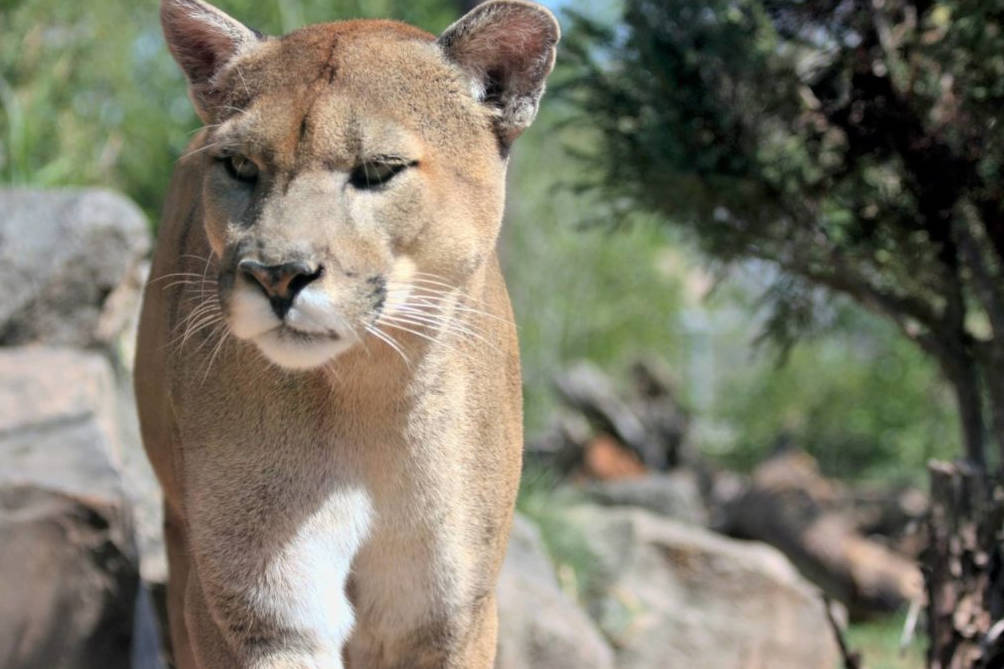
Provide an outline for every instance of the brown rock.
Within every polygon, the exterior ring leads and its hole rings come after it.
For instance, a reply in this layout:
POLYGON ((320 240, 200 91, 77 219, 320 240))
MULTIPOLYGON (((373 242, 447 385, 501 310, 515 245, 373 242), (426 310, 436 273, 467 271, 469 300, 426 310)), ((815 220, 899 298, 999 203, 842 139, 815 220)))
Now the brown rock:
POLYGON ((151 615, 134 617, 139 589, 139 572, 131 514, 119 468, 114 378, 108 362, 98 354, 38 347, 0 348, 0 566, 0 655, 5 669, 110 668, 130 666, 130 653, 135 650, 134 669, 159 666, 158 636, 151 615), (134 632, 134 620, 147 621, 134 632))
POLYGON ((127 519, 121 506, 28 486, 0 487, 0 593, 0 655, 5 669, 129 669, 133 633, 133 612, 138 586, 138 572, 127 519))
POLYGON ((621 669, 663 669, 669 667, 707 667, 717 669, 797 669, 834 667, 838 658, 836 643, 829 631, 821 599, 780 552, 764 544, 737 541, 638 509, 583 506, 570 510, 568 518, 582 533, 595 559, 596 573, 590 595, 589 611, 616 648, 616 665, 621 669))
POLYGON ((628 450, 613 438, 604 434, 600 434, 592 439, 585 447, 582 467, 580 473, 586 477, 599 480, 612 480, 644 476, 648 470, 635 453, 628 450))

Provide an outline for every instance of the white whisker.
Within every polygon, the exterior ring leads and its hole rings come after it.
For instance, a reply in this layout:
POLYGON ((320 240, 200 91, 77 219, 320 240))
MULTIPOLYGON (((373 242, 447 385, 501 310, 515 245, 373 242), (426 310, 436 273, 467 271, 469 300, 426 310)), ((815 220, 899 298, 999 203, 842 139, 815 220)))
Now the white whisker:
MULTIPOLYGON (((452 310, 493 319, 505 324, 514 325, 513 321, 509 319, 495 315, 486 311, 459 304, 453 304, 448 307, 452 310)), ((443 307, 443 302, 428 302, 423 298, 419 297, 419 302, 414 304, 406 303, 406 306, 428 306, 442 311, 443 307)))
POLYGON ((206 300, 195 308, 183 319, 176 324, 174 330, 178 330, 183 326, 189 327, 195 322, 200 320, 204 317, 211 314, 218 314, 219 311, 214 304, 206 300))
POLYGON ((438 315, 420 310, 410 309, 404 307, 387 314, 386 317, 391 318, 396 318, 402 316, 418 320, 430 326, 436 326, 444 330, 450 330, 476 336, 479 334, 484 335, 488 333, 484 330, 478 329, 469 324, 446 318, 441 314, 438 315))
POLYGON ((193 272, 174 272, 159 276, 155 278, 151 278, 148 283, 152 284, 171 278, 182 277, 186 277, 198 279, 202 277, 201 273, 193 272))
POLYGON ((218 343, 212 353, 210 357, 204 374, 201 383, 204 384, 211 370, 213 364, 216 358, 229 336, 230 332, 224 323, 223 331, 218 343))
POLYGON ((377 327, 366 325, 364 327, 367 332, 386 344, 400 355, 406 364, 406 365, 410 367, 410 361, 403 351, 390 335, 382 331, 377 327))
POLYGON ((445 343, 425 333, 405 327, 394 322, 382 318, 377 321, 383 323, 393 328, 407 332, 427 340, 433 343, 437 343, 453 350, 453 348, 445 345, 445 343))
MULTIPOLYGON (((224 322, 221 314, 208 314, 200 320, 198 324, 189 327, 185 332, 179 345, 179 351, 183 349, 189 339, 196 334, 213 325, 213 332, 219 324, 224 322)), ((205 340, 203 343, 192 352, 198 352, 205 344, 205 340)), ((208 340, 212 336, 212 332, 206 339, 208 340)))
MULTIPOLYGON (((393 288, 388 290, 388 296, 395 297, 401 295, 405 297, 403 304, 413 306, 428 306, 441 310, 445 308, 470 314, 483 316, 509 325, 516 325, 511 319, 502 317, 482 309, 477 308, 464 303, 452 295, 429 291, 425 292, 421 289, 417 291, 403 288, 393 288)), ((399 308, 395 304, 394 309, 399 308)))
MULTIPOLYGON (((455 323, 447 321, 435 323, 441 326, 441 330, 447 332, 457 335, 470 337, 478 340, 497 351, 501 352, 495 344, 487 339, 482 335, 466 329, 462 329, 455 323)), ((429 326, 431 323, 427 321, 414 320, 393 316, 383 316, 379 321, 391 325, 397 323, 401 323, 418 326, 429 326)), ((431 341, 438 341, 436 339, 418 332, 406 330, 420 336, 424 336, 431 341)))
MULTIPOLYGON (((223 318, 221 314, 205 314, 196 321, 190 322, 184 332, 176 335, 171 340, 164 344, 163 349, 167 349, 176 345, 178 346, 178 351, 183 350, 187 340, 204 329, 214 326, 221 322, 223 318)), ((174 333, 187 323, 184 321, 175 326, 174 333)))
POLYGON ((198 279, 186 279, 182 280, 178 280, 168 284, 163 287, 164 291, 177 286, 193 286, 198 285, 205 293, 205 286, 208 282, 211 285, 216 285, 215 281, 209 282, 198 279))
POLYGON ((194 149, 181 155, 178 159, 179 161, 196 154, 215 148, 223 144, 220 142, 212 142, 196 149, 194 149))

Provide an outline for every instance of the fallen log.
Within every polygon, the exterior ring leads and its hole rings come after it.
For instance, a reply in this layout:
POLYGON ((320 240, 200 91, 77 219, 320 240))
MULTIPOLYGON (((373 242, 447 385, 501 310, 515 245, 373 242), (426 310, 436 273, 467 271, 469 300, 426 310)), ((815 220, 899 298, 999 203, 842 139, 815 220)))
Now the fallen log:
POLYGON ((763 462, 755 471, 746 487, 727 502, 716 516, 722 525, 717 529, 733 536, 767 542, 784 552, 802 573, 831 597, 844 603, 853 619, 865 618, 874 614, 894 611, 922 596, 922 581, 919 571, 913 562, 858 532, 850 515, 832 510, 839 492, 834 485, 819 474, 815 461, 805 452, 789 451, 763 462))

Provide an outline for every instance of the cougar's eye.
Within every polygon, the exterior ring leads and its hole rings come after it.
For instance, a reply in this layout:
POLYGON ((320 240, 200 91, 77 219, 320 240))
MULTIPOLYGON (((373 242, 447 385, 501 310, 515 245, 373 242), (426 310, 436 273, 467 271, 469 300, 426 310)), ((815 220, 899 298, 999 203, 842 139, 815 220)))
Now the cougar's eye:
POLYGON ((248 183, 254 183, 258 176, 259 171, 258 167, 253 161, 246 157, 241 155, 232 155, 221 159, 230 175, 236 179, 248 183))
POLYGON ((351 172, 349 180, 352 186, 358 189, 372 189, 384 185, 406 168, 415 166, 418 162, 396 161, 371 161, 362 163, 351 172))

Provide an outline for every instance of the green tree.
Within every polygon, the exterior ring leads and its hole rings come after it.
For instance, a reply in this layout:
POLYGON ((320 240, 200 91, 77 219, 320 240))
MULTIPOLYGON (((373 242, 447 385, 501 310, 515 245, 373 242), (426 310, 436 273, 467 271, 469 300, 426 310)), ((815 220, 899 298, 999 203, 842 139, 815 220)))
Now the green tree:
MULTIPOLYGON (((952 458, 959 447, 957 422, 949 389, 937 380, 937 372, 923 354, 896 333, 894 326, 840 299, 835 306, 833 317, 823 331, 804 338, 792 349, 786 363, 779 366, 771 356, 739 356, 722 372, 724 377, 718 386, 712 413, 718 424, 726 427, 729 440, 717 445, 705 435, 703 449, 734 468, 751 469, 761 462, 768 450, 787 443, 803 448, 817 460, 823 473, 844 480, 889 484, 923 484, 925 464, 932 458, 952 458)), ((712 342, 731 335, 740 353, 740 330, 750 327, 747 321, 737 319, 730 332, 717 329, 711 336, 712 342)))
POLYGON ((599 130, 599 148, 589 155, 602 175, 595 184, 611 204, 610 216, 641 206, 689 230, 711 256, 726 261, 763 259, 780 269, 767 296, 774 309, 766 330, 785 344, 812 322, 816 286, 845 294, 889 319, 937 362, 956 393, 967 458, 983 467, 989 434, 1004 452, 1004 191, 1001 110, 1004 106, 1004 7, 999 0, 799 0, 626 0, 623 21, 611 29, 578 15, 566 46, 577 68, 563 88, 599 130))

